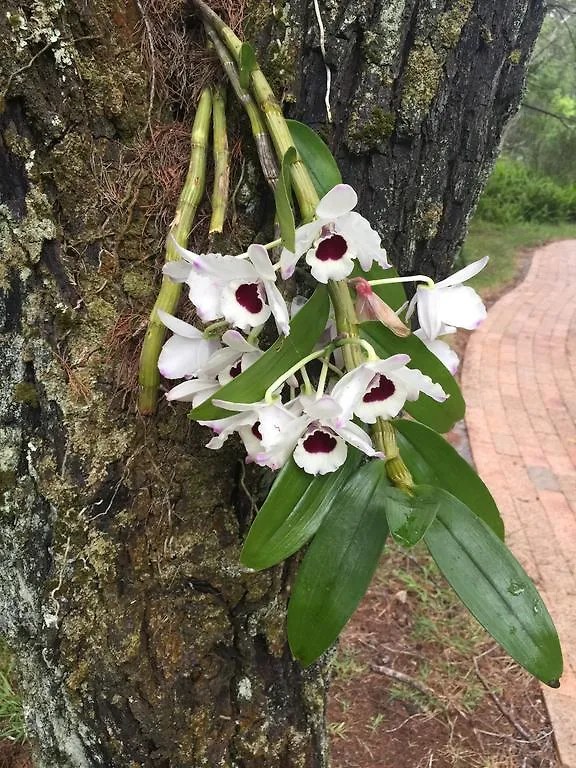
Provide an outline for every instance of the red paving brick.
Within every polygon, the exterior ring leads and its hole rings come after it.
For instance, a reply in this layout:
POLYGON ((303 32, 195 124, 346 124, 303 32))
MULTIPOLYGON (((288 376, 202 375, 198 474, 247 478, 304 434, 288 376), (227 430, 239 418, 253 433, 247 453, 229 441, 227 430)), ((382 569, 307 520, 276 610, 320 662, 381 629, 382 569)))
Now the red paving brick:
POLYGON ((576 241, 561 241, 535 251, 528 275, 517 288, 504 296, 490 309, 487 319, 469 340, 462 373, 464 395, 470 407, 467 423, 472 453, 479 473, 489 486, 500 509, 507 527, 507 542, 541 591, 558 629, 564 653, 565 671, 559 692, 544 687, 544 694, 554 728, 561 760, 564 768, 576 768, 576 241))

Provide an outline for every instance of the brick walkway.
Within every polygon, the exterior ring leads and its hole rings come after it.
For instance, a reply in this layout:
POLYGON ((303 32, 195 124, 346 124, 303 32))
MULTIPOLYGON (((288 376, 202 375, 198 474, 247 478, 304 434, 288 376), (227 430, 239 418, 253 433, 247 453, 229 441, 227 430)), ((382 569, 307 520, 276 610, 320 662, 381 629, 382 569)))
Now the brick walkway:
POLYGON ((552 721, 563 766, 576 768, 576 241, 562 241, 536 251, 526 280, 491 307, 486 321, 470 338, 466 352, 462 380, 467 406, 466 420, 473 456, 479 473, 493 493, 506 524, 508 544, 539 588, 558 629, 565 657, 565 672, 558 692, 544 687, 545 698, 552 721))

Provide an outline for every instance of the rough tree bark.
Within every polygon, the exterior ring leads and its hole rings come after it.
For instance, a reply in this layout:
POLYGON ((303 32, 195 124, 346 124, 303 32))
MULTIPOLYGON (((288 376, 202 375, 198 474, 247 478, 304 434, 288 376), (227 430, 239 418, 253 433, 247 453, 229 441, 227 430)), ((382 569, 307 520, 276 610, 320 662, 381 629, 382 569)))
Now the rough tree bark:
MULTIPOLYGON (((118 166, 119 146, 129 146, 146 129, 150 80, 140 57, 141 3, 116 0, 38 0, 0 5, 2 92, 0 120, 0 332, 0 629, 16 649, 28 722, 38 765, 47 768, 237 766, 301 767, 326 765, 324 665, 304 673, 290 659, 284 636, 284 613, 291 566, 255 575, 240 572, 237 554, 253 510, 241 463, 233 445, 216 455, 204 450, 205 432, 188 424, 181 410, 161 406, 156 417, 144 422, 114 387, 118 361, 108 353, 120 320, 147 315, 159 277, 153 258, 161 253, 161 236, 134 205, 129 226, 119 233, 114 214, 119 204, 95 180, 94 165, 118 166)), ((518 104, 527 60, 543 16, 542 0, 325 0, 320 3, 333 82, 331 96, 334 124, 325 124, 325 72, 312 0, 271 4, 248 0, 249 17, 269 74, 293 115, 319 128, 332 143, 346 179, 360 191, 361 210, 381 232, 398 267, 444 276, 464 236, 467 221, 496 154, 504 126, 518 104)))

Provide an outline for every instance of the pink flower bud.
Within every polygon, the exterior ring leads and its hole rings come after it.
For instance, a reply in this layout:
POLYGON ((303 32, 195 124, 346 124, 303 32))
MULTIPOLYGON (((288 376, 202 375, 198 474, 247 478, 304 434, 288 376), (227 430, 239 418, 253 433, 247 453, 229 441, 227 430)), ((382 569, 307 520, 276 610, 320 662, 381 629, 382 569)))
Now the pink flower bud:
POLYGON ((406 337, 411 333, 410 329, 403 323, 395 312, 373 291, 372 287, 368 281, 360 277, 356 277, 349 281, 355 288, 357 297, 355 307, 358 318, 361 322, 372 320, 376 320, 380 322, 390 329, 394 334, 400 337, 406 337))

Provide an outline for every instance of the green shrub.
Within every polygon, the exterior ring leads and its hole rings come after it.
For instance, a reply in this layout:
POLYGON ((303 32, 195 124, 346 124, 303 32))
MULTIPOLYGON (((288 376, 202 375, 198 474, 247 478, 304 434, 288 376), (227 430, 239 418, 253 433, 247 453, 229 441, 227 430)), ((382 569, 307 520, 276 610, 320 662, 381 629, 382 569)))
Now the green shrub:
POLYGON ((576 184, 563 186, 549 178, 538 174, 519 163, 505 157, 498 161, 478 204, 477 215, 482 220, 503 224, 522 222, 555 223, 576 221, 576 184))

